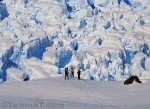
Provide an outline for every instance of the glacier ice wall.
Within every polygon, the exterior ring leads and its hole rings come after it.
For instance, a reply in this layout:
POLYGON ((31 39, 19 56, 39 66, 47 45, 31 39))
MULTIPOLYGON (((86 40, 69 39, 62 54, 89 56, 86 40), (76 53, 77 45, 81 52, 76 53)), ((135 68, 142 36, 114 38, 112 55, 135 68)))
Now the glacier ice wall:
POLYGON ((0 78, 5 81, 22 80, 20 76, 26 74, 32 79, 48 78, 52 76, 62 76, 64 72, 64 67, 75 67, 76 72, 78 68, 82 70, 82 78, 86 79, 107 81, 122 80, 131 75, 136 75, 142 78, 149 78, 150 68, 149 70, 150 47, 150 33, 149 35, 150 27, 150 4, 149 0, 140 1, 138 0, 104 0, 8 0, 0 1, 0 52, 0 78), (18 73, 13 73, 14 70, 18 73))

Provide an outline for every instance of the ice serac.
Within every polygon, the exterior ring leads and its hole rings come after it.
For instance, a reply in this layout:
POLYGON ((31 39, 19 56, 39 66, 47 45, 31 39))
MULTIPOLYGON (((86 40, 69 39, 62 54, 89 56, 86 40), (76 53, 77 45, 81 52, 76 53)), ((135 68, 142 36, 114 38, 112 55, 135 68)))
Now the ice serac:
POLYGON ((0 78, 4 80, 5 81, 6 81, 7 73, 6 75, 6 70, 10 67, 12 66, 15 67, 15 63, 13 63, 10 59, 14 51, 13 50, 13 46, 14 48, 13 44, 14 43, 10 40, 6 38, 1 38, 1 47, 0 51, 1 49, 0 56, 0 64, 1 62, 0 69, 0 78))
POLYGON ((72 51, 68 49, 66 49, 62 47, 58 48, 58 50, 56 52, 56 56, 58 60, 57 64, 59 68, 64 68, 69 62, 72 56, 72 51))
POLYGON ((9 14, 7 10, 6 4, 5 4, 0 1, 0 20, 1 22, 4 18, 9 16, 9 14))
POLYGON ((130 0, 124 0, 124 1, 127 5, 131 6, 130 0))
POLYGON ((27 4, 29 1, 30 0, 10 0, 12 1, 8 0, 3 2, 6 2, 7 6, 11 6, 19 8, 25 8, 27 4))
POLYGON ((46 48, 50 46, 51 44, 51 43, 48 38, 48 37, 44 38, 40 38, 32 41, 24 46, 24 50, 23 51, 25 52, 25 56, 28 58, 35 57, 41 59, 42 59, 43 55, 44 51, 45 53, 46 48))
POLYGON ((132 6, 131 1, 132 0, 118 0, 118 3, 119 5, 123 2, 130 6, 132 6))
POLYGON ((90 5, 92 9, 95 9, 94 1, 92 0, 87 0, 88 4, 90 5))

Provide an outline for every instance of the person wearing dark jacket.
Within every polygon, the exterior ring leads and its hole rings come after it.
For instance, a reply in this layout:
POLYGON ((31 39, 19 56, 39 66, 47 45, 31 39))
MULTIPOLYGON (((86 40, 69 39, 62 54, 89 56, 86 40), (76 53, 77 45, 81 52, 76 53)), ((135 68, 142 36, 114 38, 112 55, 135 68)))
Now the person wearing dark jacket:
POLYGON ((69 67, 65 68, 65 80, 68 79, 69 81, 68 72, 68 68, 69 67))
POLYGON ((78 80, 80 80, 81 71, 78 69, 77 73, 78 75, 78 80))

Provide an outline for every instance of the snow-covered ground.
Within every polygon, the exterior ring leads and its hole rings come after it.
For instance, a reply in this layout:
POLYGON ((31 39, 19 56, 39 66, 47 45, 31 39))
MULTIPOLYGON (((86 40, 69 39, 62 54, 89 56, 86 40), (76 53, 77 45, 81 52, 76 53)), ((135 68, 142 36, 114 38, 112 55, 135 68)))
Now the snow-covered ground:
POLYGON ((69 80, 64 80, 64 78, 60 77, 55 77, 53 78, 46 79, 40 80, 36 80, 24 82, 16 82, 0 84, 0 109, 149 109, 150 107, 149 100, 150 102, 150 93, 149 95, 150 87, 150 80, 142 80, 143 84, 134 83, 131 85, 123 85, 123 82, 118 82, 114 81, 114 82, 95 81, 71 79, 69 80))
POLYGON ((68 66, 69 68, 72 66, 76 68, 75 70, 82 69, 82 78, 90 80, 117 81, 123 80, 132 75, 136 75, 144 79, 150 79, 150 29, 150 0, 1 0, 0 3, 0 82, 7 81, 11 82, 14 81, 23 81, 23 75, 29 75, 30 79, 38 79, 62 76, 64 67, 68 66))

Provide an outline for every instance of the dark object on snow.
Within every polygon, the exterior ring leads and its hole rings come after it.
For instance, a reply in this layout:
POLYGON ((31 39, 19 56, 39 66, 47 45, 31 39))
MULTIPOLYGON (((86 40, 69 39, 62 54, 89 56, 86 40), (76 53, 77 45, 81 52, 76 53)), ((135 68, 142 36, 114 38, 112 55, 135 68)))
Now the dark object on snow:
POLYGON ((23 76, 23 81, 27 81, 30 80, 30 76, 26 73, 24 73, 23 76))
POLYGON ((134 80, 139 83, 143 83, 139 80, 138 76, 133 76, 129 77, 126 81, 125 79, 124 85, 128 85, 133 83, 134 81, 134 80))
POLYGON ((77 71, 78 76, 78 80, 80 80, 81 71, 78 69, 78 73, 77 71))
POLYGON ((28 74, 27 77, 23 80, 26 81, 30 80, 29 75, 28 74))
POLYGON ((68 68, 69 67, 65 68, 65 79, 66 81, 66 77, 69 81, 68 72, 68 68))

